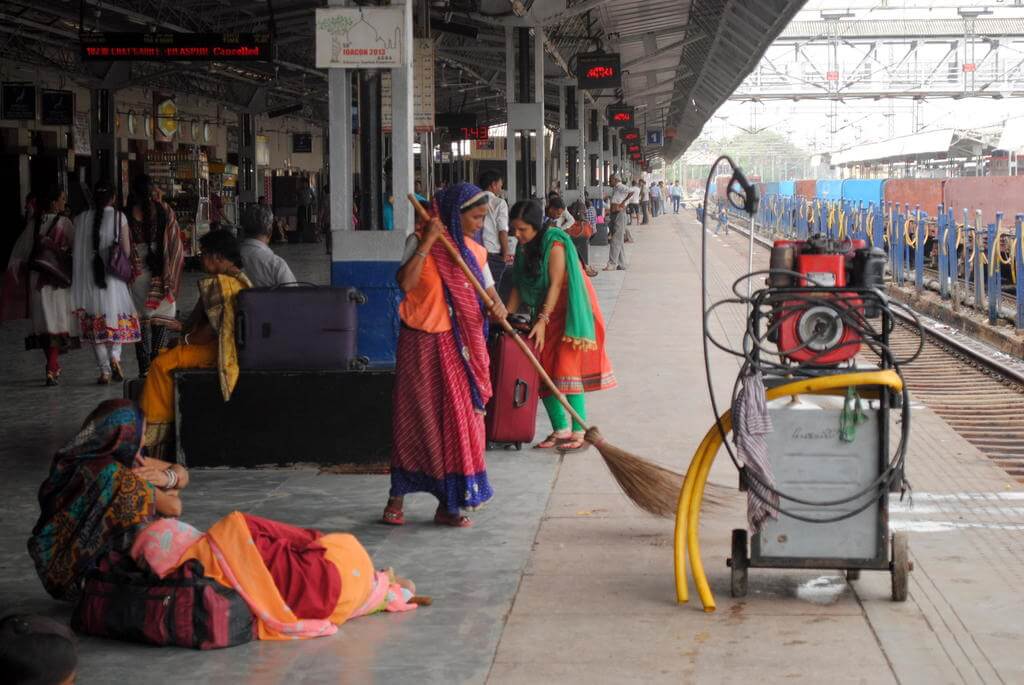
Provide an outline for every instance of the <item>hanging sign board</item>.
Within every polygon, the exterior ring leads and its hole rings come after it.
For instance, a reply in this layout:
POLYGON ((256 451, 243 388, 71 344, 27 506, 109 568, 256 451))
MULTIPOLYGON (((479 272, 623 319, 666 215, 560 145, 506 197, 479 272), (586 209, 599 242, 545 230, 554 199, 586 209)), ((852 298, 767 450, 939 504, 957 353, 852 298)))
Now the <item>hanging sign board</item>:
POLYGON ((619 53, 582 53, 577 56, 577 74, 578 88, 586 90, 597 90, 607 88, 620 88, 622 83, 620 57, 619 53))
POLYGON ((404 42, 407 5, 381 7, 321 8, 316 10, 315 25, 315 39, 316 67, 321 68, 394 68, 402 66, 406 48, 404 42))
POLYGON ((641 153, 641 146, 638 144, 630 144, 627 148, 627 153, 631 154, 636 153, 641 153))
POLYGON ((81 61, 265 61, 273 59, 271 33, 181 33, 117 32, 90 32, 79 33, 81 61))
POLYGON ((41 120, 44 125, 72 126, 74 118, 74 95, 73 91, 57 90, 44 90, 41 94, 41 120))
MULTIPOLYGON (((414 125, 415 132, 432 132, 434 128, 435 102, 435 90, 434 73, 435 55, 433 43, 428 39, 415 39, 413 95, 414 125)), ((392 99, 392 83, 390 71, 383 71, 381 87, 382 117, 382 130, 387 133, 392 132, 393 122, 392 99)))
POLYGON ((628 143, 637 142, 641 141, 639 130, 634 128, 622 130, 620 136, 622 140, 628 143))
POLYGON ((663 138, 661 129, 648 129, 647 134, 647 145, 660 146, 663 142, 663 138))
POLYGON ((36 114, 36 87, 30 83, 2 83, 2 118, 16 120, 35 120, 36 114))
POLYGON ((292 137, 292 153, 312 153, 312 133, 294 133, 292 137))
POLYGON ((457 131, 463 128, 472 128, 477 126, 477 117, 476 113, 468 112, 445 112, 436 114, 436 124, 437 128, 445 128, 457 131))
POLYGON ((615 128, 632 128, 635 123, 635 107, 624 105, 609 105, 607 109, 608 126, 615 128))

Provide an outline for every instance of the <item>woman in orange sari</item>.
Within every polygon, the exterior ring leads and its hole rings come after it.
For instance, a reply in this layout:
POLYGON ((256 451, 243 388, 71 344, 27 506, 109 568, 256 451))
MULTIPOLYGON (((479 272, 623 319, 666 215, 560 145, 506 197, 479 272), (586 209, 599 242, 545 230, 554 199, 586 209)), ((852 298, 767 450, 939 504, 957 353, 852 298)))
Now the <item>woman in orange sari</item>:
POLYGON ((218 521, 204 534, 182 521, 167 518, 151 524, 136 537, 131 554, 139 565, 147 567, 159 577, 165 577, 187 561, 194 559, 202 564, 204 575, 224 586, 238 591, 249 606, 257 622, 257 636, 264 640, 291 640, 333 635, 339 626, 351 618, 384 611, 409 611, 430 600, 414 597, 415 585, 395 575, 390 569, 376 571, 368 553, 354 536, 342 533, 324 534, 236 511, 218 521))
MULTIPOLYGON (((510 213, 510 225, 515 231, 519 243, 512 273, 514 286, 508 304, 509 311, 517 312, 523 303, 530 309, 533 323, 529 336, 541 351, 539 361, 580 417, 586 419, 584 393, 615 387, 616 381, 604 348, 605 327, 595 291, 589 278, 583 269, 570 236, 560 229, 546 226, 539 202, 527 200, 516 203, 510 213)), ((560 402, 543 385, 541 395, 554 431, 536 447, 572 451, 585 448, 584 429, 574 419, 572 427, 560 402)))
POLYGON ((394 398, 390 496, 381 520, 391 526, 404 524, 404 495, 427 491, 439 500, 434 520, 439 526, 468 527, 472 522, 459 511, 476 509, 494 496, 486 474, 484 412, 491 393, 487 346, 487 313, 480 299, 439 238, 445 234, 494 301, 491 316, 506 316, 487 265, 487 250, 467 236, 479 230, 487 211, 487 196, 476 186, 462 182, 437 195, 439 216, 410 238, 397 279, 406 297, 398 309, 402 323, 398 344, 394 398))

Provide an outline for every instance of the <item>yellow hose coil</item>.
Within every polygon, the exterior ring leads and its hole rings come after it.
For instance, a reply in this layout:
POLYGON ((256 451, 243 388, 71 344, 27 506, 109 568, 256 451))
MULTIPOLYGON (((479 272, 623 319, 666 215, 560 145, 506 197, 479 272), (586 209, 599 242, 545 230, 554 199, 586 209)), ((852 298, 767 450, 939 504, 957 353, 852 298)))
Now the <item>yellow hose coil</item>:
MULTIPOLYGON (((688 588, 685 577, 687 552, 690 557, 693 580, 705 612, 715 611, 715 601, 706 577, 701 559, 698 535, 701 502, 711 466, 722 443, 722 435, 716 422, 706 433, 687 470, 677 507, 674 538, 675 580, 678 603, 688 602, 688 588)), ((885 386, 896 392, 902 391, 902 378, 893 370, 848 373, 800 380, 767 390, 768 401, 786 396, 800 394, 821 394, 828 391, 842 389, 853 386, 885 386)), ((720 418, 724 431, 731 432, 731 411, 727 411, 720 418)))

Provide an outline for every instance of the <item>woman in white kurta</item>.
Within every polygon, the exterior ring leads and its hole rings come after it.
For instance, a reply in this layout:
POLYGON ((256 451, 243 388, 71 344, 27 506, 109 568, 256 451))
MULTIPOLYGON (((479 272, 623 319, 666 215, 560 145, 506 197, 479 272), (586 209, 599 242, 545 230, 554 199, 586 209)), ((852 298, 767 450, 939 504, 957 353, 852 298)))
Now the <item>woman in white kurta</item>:
POLYGON ((13 250, 5 277, 5 298, 23 305, 18 307, 3 307, 3 319, 29 318, 32 323, 31 333, 25 340, 25 350, 41 349, 46 358, 46 385, 57 385, 61 370, 59 355, 79 345, 79 341, 73 334, 70 300, 71 252, 73 236, 73 225, 63 214, 66 203, 66 193, 55 185, 39 198, 39 209, 27 223, 13 250))
POLYGON ((114 194, 112 188, 103 181, 94 189, 94 209, 80 214, 75 220, 74 269, 72 292, 72 305, 79 318, 82 339, 93 344, 100 373, 97 383, 106 385, 112 380, 122 380, 121 349, 123 344, 136 343, 141 339, 139 317, 126 282, 109 272, 108 267, 111 251, 117 242, 126 255, 131 255, 130 231, 126 217, 113 206, 114 194))

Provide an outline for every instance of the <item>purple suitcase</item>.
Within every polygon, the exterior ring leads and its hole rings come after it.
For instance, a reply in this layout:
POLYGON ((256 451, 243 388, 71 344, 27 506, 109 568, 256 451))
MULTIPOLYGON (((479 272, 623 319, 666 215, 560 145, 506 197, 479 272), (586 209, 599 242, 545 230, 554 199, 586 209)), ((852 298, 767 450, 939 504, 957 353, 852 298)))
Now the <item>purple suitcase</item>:
POLYGON ((240 368, 244 370, 344 370, 364 368, 369 361, 357 354, 358 305, 365 303, 365 295, 353 288, 309 287, 247 288, 240 293, 237 308, 236 337, 240 368))

